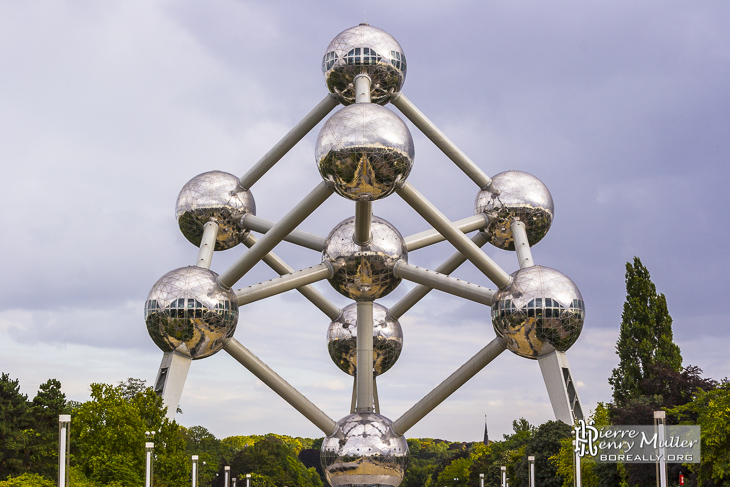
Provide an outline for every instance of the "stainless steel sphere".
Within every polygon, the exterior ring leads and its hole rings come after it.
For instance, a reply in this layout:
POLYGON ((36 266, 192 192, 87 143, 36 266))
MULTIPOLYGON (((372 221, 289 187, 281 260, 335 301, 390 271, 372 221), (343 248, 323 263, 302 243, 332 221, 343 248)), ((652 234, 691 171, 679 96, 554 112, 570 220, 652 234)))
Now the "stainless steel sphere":
POLYGON ((332 487, 348 487, 385 486, 396 487, 401 483, 408 463, 409 455, 408 446, 405 438, 396 434, 389 419, 374 413, 354 413, 340 420, 334 433, 323 440, 320 455, 322 467, 326 477, 332 487))
POLYGON ((369 244, 362 246, 355 243, 354 238, 355 226, 353 217, 347 219, 338 224, 327 237, 322 259, 333 264, 335 271, 333 278, 329 279, 330 284, 340 293, 354 300, 372 300, 380 298, 388 294, 402 281, 393 275, 393 268, 396 262, 401 259, 407 260, 407 249, 403 238, 396 228, 383 219, 373 216, 371 224, 371 240, 369 244))
MULTIPOLYGON (((376 376, 388 371, 397 361, 402 350, 403 342, 403 335, 400 323, 389 315, 387 308, 377 303, 373 303, 373 369, 376 376)), ((341 315, 329 325, 327 336, 328 350, 333 362, 343 371, 354 377, 357 364, 357 304, 353 303, 343 308, 341 315)))
POLYGON ((378 105, 364 103, 345 107, 328 119, 321 130, 316 144, 315 155, 320 175, 326 180, 331 179, 335 184, 336 193, 353 200, 370 201, 386 197, 393 192, 399 179, 405 180, 411 171, 415 154, 412 136, 407 126, 395 113, 378 105))
POLYGON ((182 189, 177 199, 176 208, 176 216, 180 229, 185 237, 194 245, 199 246, 202 238, 204 225, 210 221, 216 222, 219 227, 214 250, 225 250, 235 246, 244 240, 248 233, 241 223, 242 217, 247 213, 256 214, 255 203, 250 191, 241 187, 237 176, 221 171, 211 171, 199 175, 190 180, 182 189))
POLYGON ((190 266, 177 269, 167 273, 155 283, 148 295, 145 305, 145 320, 148 332, 156 345, 164 352, 176 351, 195 359, 203 358, 212 355, 222 348, 224 339, 233 336, 238 318, 238 307, 235 294, 230 290, 223 289, 217 282, 217 274, 207 269, 194 266, 190 266))
POLYGON ((371 99, 373 103, 384 104, 390 100, 391 94, 401 90, 407 71, 406 58, 400 45, 389 33, 365 23, 345 30, 336 36, 328 46, 322 61, 322 68, 329 91, 337 95, 343 105, 353 104, 355 100, 353 81, 358 74, 367 74, 371 79, 371 99))
POLYGON ((475 214, 486 213, 489 217, 489 223, 482 233, 492 245, 505 250, 515 250, 511 227, 511 223, 515 220, 521 221, 525 224, 528 240, 531 246, 539 242, 547 233, 551 225, 554 214, 554 207, 552 197, 546 186, 539 179, 532 175, 521 171, 511 170, 494 175, 492 186, 499 191, 500 195, 494 195, 491 191, 483 190, 478 193, 475 202, 475 214))
POLYGON ((536 358, 556 350, 566 352, 580 336, 585 317, 585 305, 580 292, 574 283, 566 276, 550 267, 533 266, 521 269, 512 274, 513 280, 511 285, 497 293, 491 310, 493 326, 497 335, 506 339, 507 348, 518 355, 529 358, 536 358))

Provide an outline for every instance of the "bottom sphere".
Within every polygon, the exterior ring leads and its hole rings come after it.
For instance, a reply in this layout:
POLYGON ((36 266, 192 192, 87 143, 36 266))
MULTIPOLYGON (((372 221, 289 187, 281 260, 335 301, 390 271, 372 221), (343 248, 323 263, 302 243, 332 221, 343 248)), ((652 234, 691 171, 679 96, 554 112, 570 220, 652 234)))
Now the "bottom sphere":
POLYGON ((321 452, 321 463, 327 479, 332 487, 350 487, 381 486, 397 487, 401 482, 408 464, 409 452, 405 437, 396 434, 389 419, 374 413, 365 412, 351 414, 340 420, 334 433, 323 440, 321 452))

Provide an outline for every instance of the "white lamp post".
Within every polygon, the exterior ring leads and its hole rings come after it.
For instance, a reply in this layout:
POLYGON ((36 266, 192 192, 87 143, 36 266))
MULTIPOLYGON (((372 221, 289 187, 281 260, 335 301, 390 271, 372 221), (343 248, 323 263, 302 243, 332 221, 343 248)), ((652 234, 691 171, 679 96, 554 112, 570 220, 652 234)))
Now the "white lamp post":
POLYGON ((69 483, 69 459, 70 437, 70 429, 71 415, 59 415, 59 464, 58 487, 66 487, 69 483))

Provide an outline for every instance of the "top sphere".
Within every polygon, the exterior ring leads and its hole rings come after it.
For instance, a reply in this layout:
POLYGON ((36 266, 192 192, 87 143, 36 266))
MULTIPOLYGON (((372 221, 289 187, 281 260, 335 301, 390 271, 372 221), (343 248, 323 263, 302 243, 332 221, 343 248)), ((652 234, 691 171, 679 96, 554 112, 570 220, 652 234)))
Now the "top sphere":
POLYGON ((199 175, 190 180, 181 190, 176 202, 176 215, 180 229, 185 237, 196 246, 200 245, 205 224, 211 221, 216 222, 219 228, 216 239, 215 250, 225 250, 236 246, 246 238, 248 231, 242 226, 242 219, 245 214, 250 213, 255 215, 256 211, 254 199, 250 191, 240 186, 238 177, 229 173, 218 171, 210 171, 199 175))
POLYGON ((336 36, 329 44, 322 61, 322 68, 329 91, 336 95, 342 104, 347 105, 355 103, 354 78, 359 74, 367 74, 371 80, 371 102, 379 104, 387 104, 392 94, 400 91, 404 82, 407 70, 406 59, 401 46, 389 33, 365 23, 345 30, 336 36))
POLYGON ((483 190, 478 193, 475 202, 475 214, 486 213, 489 218, 489 223, 482 233, 489 243, 499 248, 507 250, 515 250, 514 241, 511 229, 511 222, 518 220, 525 224, 528 241, 531 246, 539 242, 547 233, 551 225, 554 214, 554 206, 551 194, 547 188, 539 179, 532 175, 521 171, 511 170, 496 174, 492 180, 492 187, 500 192, 498 196, 488 190, 483 190))
POLYGON ((528 358, 537 358, 556 350, 566 352, 580 336, 585 317, 585 306, 581 293, 571 279, 554 269, 540 266, 531 266, 519 270, 512 274, 513 280, 509 286, 496 294, 492 306, 492 323, 497 335, 505 339, 507 348, 516 354, 528 358))

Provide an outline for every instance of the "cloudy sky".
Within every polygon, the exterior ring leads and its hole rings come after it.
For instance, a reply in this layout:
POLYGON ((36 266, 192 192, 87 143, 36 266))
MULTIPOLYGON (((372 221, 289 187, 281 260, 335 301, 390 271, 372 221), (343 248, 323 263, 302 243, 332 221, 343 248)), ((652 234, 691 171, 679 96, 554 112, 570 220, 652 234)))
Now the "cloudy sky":
MULTIPOLYGON (((730 371, 727 347, 730 336, 724 294, 730 288, 726 207, 730 154, 730 3, 673 1, 443 2, 357 2, 169 1, 88 1, 0 2, 0 132, 2 256, 0 323, 0 370, 20 380, 22 390, 32 398, 41 382, 57 377, 69 399, 87 400, 91 382, 115 383, 132 376, 154 382, 162 354, 147 336, 142 317, 144 299, 154 282, 169 270, 194 263, 198 251, 179 232, 174 216, 175 199, 182 186, 196 174, 217 169, 241 175, 327 94, 319 64, 328 44, 340 31, 364 21, 389 31, 402 45, 410 63, 403 92, 489 175, 516 168, 538 176, 552 192, 557 215, 548 236, 532 249, 536 263, 555 268, 574 279, 587 304, 584 332, 568 355, 585 411, 612 397, 607 380, 617 363, 615 348, 624 298, 624 263, 639 255, 668 301, 685 364, 699 365, 707 376, 720 380, 730 371)), ((352 383, 327 356, 325 338, 329 320, 295 291, 243 308, 235 337, 336 420, 348 413, 352 383)), ((494 337, 487 307, 434 292, 401 319, 406 340, 399 363, 378 381, 382 413, 394 420, 494 337)), ((183 426, 204 425, 218 437, 269 432, 315 437, 322 434, 225 353, 192 363, 178 418, 183 426)), ((478 441, 486 413, 492 438, 510 432, 512 419, 523 417, 535 425, 553 417, 537 363, 505 352, 413 429, 408 436, 478 441)), ((477 187, 411 125, 417 154, 410 182, 454 221, 472 214, 477 187)), ((276 221, 320 181, 313 157, 317 128, 252 188, 260 217, 276 221)), ((323 236, 355 210, 352 203, 334 195, 300 227, 323 236)), ((390 221, 406 236, 429 227, 395 195, 374 205, 374 213, 390 221)), ((275 250, 295 269, 319 263, 319 254, 284 243, 275 250)), ((433 269, 454 251, 447 243, 412 253, 409 262, 433 269)), ((485 246, 485 251, 510 274, 518 268, 515 254, 485 246)), ((215 254, 211 268, 220 274, 244 251, 242 247, 215 254)), ((261 263, 238 283, 243 286, 274 277, 261 263)), ((340 307, 349 303, 325 282, 315 285, 340 307)), ((491 284, 467 265, 455 275, 483 285, 491 284)), ((394 304, 412 285, 405 282, 381 304, 394 304)))

